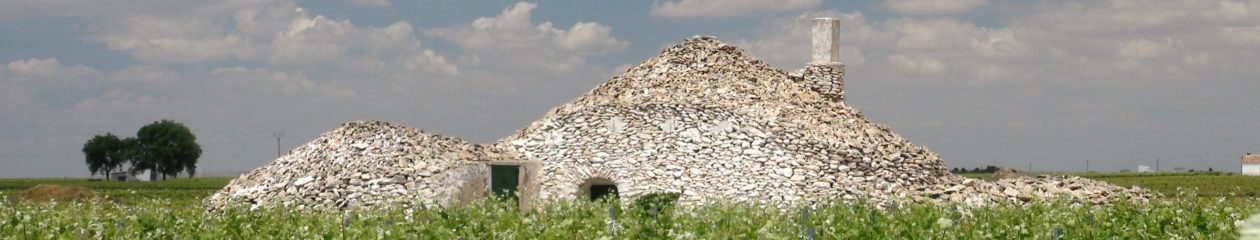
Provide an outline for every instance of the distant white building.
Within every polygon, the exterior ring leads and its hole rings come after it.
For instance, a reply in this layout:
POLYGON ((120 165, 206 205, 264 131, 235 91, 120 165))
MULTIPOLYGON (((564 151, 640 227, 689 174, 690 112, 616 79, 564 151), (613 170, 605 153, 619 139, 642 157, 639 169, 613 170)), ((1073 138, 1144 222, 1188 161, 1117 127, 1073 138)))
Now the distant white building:
POLYGON ((1150 166, 1144 165, 1138 165, 1137 167, 1137 171, 1135 172, 1142 173, 1149 173, 1154 172, 1150 166))
POLYGON ((1242 166, 1241 171, 1243 175, 1260 176, 1260 155, 1254 155, 1251 153, 1246 153, 1241 159, 1242 166))
POLYGON ((117 172, 109 174, 109 178, 113 180, 122 181, 154 181, 157 179, 157 175, 153 172, 149 170, 144 170, 133 175, 129 171, 117 172))

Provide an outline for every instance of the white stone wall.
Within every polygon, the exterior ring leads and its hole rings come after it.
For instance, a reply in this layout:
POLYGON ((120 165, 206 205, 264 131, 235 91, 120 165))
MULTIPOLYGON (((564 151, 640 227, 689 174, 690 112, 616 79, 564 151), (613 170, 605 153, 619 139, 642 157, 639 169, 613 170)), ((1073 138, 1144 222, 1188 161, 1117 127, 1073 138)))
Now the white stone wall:
MULTIPOLYGON (((728 109, 676 104, 646 104, 628 106, 608 105, 589 108, 557 116, 536 131, 510 143, 508 147, 543 162, 539 194, 546 200, 576 200, 581 183, 592 178, 606 178, 615 181, 623 198, 632 198, 650 193, 663 192, 681 193, 684 203, 698 203, 707 200, 749 201, 778 204, 834 198, 857 198, 849 193, 866 191, 867 186, 891 189, 898 181, 878 176, 849 176, 851 172, 874 173, 868 170, 871 159, 851 156, 848 150, 835 146, 802 140, 800 131, 804 126, 756 120, 728 109), (879 183, 870 185, 856 184, 868 180, 879 183)), ((922 167, 899 164, 907 173, 922 167)), ((911 179, 903 174, 888 177, 911 179)))
POLYGON ((1260 176, 1260 164, 1243 164, 1242 167, 1242 173, 1243 175, 1256 176, 1260 176))
POLYGON ((762 120, 724 108, 698 105, 653 103, 629 105, 598 105, 552 116, 537 129, 503 146, 541 161, 538 196, 544 201, 582 199, 579 192, 583 183, 594 178, 610 179, 616 184, 623 199, 632 199, 650 193, 682 193, 680 204, 695 205, 717 201, 754 202, 782 207, 836 200, 865 200, 880 202, 902 199, 921 201, 949 201, 980 205, 998 202, 1026 202, 1034 199, 1064 197, 1074 201, 1099 203, 1109 201, 1118 194, 1131 195, 1142 201, 1146 196, 1145 190, 1121 188, 1097 181, 1068 176, 1006 179, 998 182, 979 181, 936 172, 939 162, 905 157, 917 156, 865 150, 852 144, 827 144, 806 140, 801 133, 809 127, 788 123, 762 120))

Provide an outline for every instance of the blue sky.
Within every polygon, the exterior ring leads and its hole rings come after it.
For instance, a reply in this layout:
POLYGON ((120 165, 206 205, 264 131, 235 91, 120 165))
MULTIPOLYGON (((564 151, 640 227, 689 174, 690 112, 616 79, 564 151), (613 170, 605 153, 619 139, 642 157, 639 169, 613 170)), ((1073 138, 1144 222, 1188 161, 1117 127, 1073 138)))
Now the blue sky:
POLYGON ((82 143, 95 134, 133 135, 140 126, 164 118, 185 123, 197 134, 205 152, 198 171, 209 174, 230 174, 258 167, 275 158, 273 133, 286 132, 282 148, 293 148, 346 121, 369 119, 389 121, 483 143, 503 137, 628 67, 655 55, 664 47, 694 35, 711 35, 748 51, 771 64, 792 71, 807 62, 808 20, 816 16, 842 18, 842 58, 848 67, 847 86, 851 104, 903 136, 942 155, 949 167, 977 167, 992 164, 1046 171, 1079 171, 1089 159, 1094 170, 1113 171, 1161 161, 1161 166, 1237 171, 1241 154, 1260 150, 1260 72, 1260 6, 1257 2, 1217 0, 1006 1, 998 0, 888 0, 854 1, 786 0, 536 1, 412 1, 366 0, 320 1, 267 0, 199 1, 118 0, 114 1, 0 0, 0 121, 0 177, 55 177, 88 175, 79 150, 82 143))

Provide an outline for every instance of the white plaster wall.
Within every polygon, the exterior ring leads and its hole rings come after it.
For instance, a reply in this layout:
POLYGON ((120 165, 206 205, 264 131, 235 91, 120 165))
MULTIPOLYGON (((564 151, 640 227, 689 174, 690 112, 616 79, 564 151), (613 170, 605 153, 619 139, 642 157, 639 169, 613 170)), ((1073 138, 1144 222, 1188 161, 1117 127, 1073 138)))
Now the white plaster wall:
POLYGON ((1243 164, 1242 167, 1242 175, 1260 176, 1260 164, 1243 164))

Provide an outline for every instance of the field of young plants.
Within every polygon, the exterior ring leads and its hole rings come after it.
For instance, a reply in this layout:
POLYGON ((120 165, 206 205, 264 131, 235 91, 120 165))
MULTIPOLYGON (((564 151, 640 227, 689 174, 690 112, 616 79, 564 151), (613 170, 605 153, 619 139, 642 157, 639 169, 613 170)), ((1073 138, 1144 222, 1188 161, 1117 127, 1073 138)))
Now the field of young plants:
POLYGON ((301 212, 279 209, 260 211, 236 210, 215 214, 205 212, 199 201, 225 184, 228 179, 214 178, 181 179, 152 183, 87 182, 82 180, 0 180, 0 195, 8 196, 36 184, 45 183, 85 186, 121 200, 117 202, 34 203, 2 201, 0 207, 0 239, 216 239, 269 238, 292 239, 357 238, 393 239, 400 238, 444 239, 770 239, 1186 239, 1232 239, 1238 237, 1237 227, 1245 224, 1244 219, 1260 210, 1260 200, 1245 194, 1228 194, 1230 188, 1213 188, 1213 194, 1167 192, 1168 186, 1217 181, 1214 185, 1243 186, 1242 192, 1255 192, 1255 179, 1238 176, 1197 175, 1128 175, 1084 174, 1103 180, 1119 183, 1148 184, 1167 195, 1148 204, 1076 205, 1058 202, 1047 202, 1024 207, 1010 206, 976 207, 905 203, 876 208, 866 204, 821 206, 814 209, 779 209, 739 203, 721 204, 691 209, 655 208, 652 202, 638 202, 625 207, 611 202, 558 204, 541 210, 524 213, 502 201, 485 201, 461 207, 405 211, 301 212))

